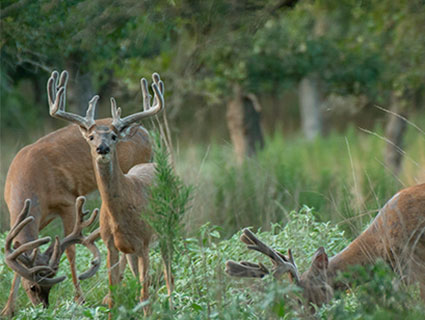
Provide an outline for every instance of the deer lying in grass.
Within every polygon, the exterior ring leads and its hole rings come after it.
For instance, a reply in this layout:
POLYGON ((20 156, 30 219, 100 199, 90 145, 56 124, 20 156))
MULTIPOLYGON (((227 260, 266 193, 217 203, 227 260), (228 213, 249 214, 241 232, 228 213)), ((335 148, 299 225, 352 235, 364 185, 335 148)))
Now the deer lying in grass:
MULTIPOLYGON (((272 272, 274 277, 279 278, 285 273, 289 273, 290 279, 303 289, 303 294, 306 302, 315 304, 319 306, 329 301, 333 295, 333 290, 345 286, 335 280, 338 273, 345 271, 351 266, 373 264, 380 258, 385 261, 409 283, 419 283, 421 298, 425 301, 425 183, 402 190, 386 203, 369 227, 342 251, 329 259, 323 247, 319 248, 313 257, 311 267, 300 276, 290 250, 288 250, 288 257, 262 243, 249 229, 244 229, 241 239, 249 248, 260 252, 270 257, 274 264, 272 272)), ((263 265, 243 261, 239 263, 229 260, 226 264, 226 272, 232 276, 241 277, 262 277, 271 272, 263 265)))
MULTIPOLYGON (((32 203, 29 214, 34 217, 35 221, 25 226, 22 232, 15 238, 15 246, 29 242, 38 238, 39 232, 54 219, 58 217, 62 220, 65 237, 73 230, 75 218, 75 200, 80 195, 85 195, 97 189, 96 178, 94 172, 89 148, 85 140, 81 135, 77 125, 71 125, 46 135, 34 143, 25 147, 19 151, 10 165, 6 179, 4 197, 9 210, 11 227, 15 224, 25 199, 31 199, 32 203)), ((119 162, 122 170, 126 172, 136 164, 150 162, 152 155, 151 145, 148 133, 142 126, 135 124, 128 127, 128 135, 117 144, 119 162)), ((49 104, 52 106, 60 91, 65 96, 68 75, 65 70, 60 77, 56 71, 52 73, 47 86, 49 104)), ((66 248, 66 254, 70 264, 73 283, 75 287, 75 301, 83 301, 83 294, 76 274, 75 263, 75 249, 72 245, 66 248)), ((6 317, 13 315, 17 294, 21 278, 17 269, 15 273, 8 301, 1 314, 6 317)), ((48 295, 40 296, 38 292, 26 290, 31 301, 40 301, 45 303, 48 295)), ((110 126, 112 118, 96 120, 96 124, 110 126)), ((23 279, 25 289, 31 287, 31 283, 24 283, 31 280, 23 279)))
POLYGON ((85 212, 83 208, 86 198, 82 196, 76 199, 76 219, 73 231, 60 242, 58 236, 42 254, 39 250, 40 246, 49 242, 51 237, 46 237, 26 242, 14 249, 12 243, 15 238, 24 230, 27 225, 35 224, 35 218, 29 215, 31 204, 31 200, 27 199, 21 212, 18 216, 15 222, 5 240, 5 261, 7 265, 18 272, 27 281, 23 282, 26 291, 33 292, 32 299, 33 304, 43 303, 44 307, 48 307, 49 303, 48 298, 51 287, 56 284, 64 280, 67 277, 55 277, 58 271, 61 256, 69 246, 79 243, 87 247, 92 253, 94 258, 90 269, 79 276, 78 280, 84 280, 94 275, 100 266, 100 253, 94 242, 100 235, 99 228, 87 237, 83 237, 82 229, 91 225, 97 216, 99 210, 95 209, 89 219, 84 222, 84 217, 90 212, 85 212))
MULTIPOLYGON (((154 106, 150 105, 151 96, 149 94, 147 80, 141 79, 141 85, 143 96, 144 111, 120 119, 121 109, 117 108, 115 100, 111 98, 112 123, 107 125, 100 125, 94 122, 94 116, 97 97, 93 98, 90 104, 85 118, 66 112, 62 96, 64 92, 59 92, 55 102, 50 111, 52 116, 70 121, 79 125, 82 134, 88 143, 95 171, 96 179, 102 202, 100 213, 100 224, 101 236, 108 249, 107 263, 110 287, 119 283, 120 279, 118 269, 111 268, 118 263, 118 251, 130 256, 129 263, 135 277, 139 272, 139 280, 142 285, 140 301, 146 301, 148 297, 149 244, 153 235, 153 231, 147 222, 141 219, 141 215, 147 204, 148 198, 148 190, 155 173, 155 164, 140 164, 132 167, 128 173, 124 174, 119 164, 118 157, 119 152, 116 147, 119 140, 126 139, 134 122, 155 115, 163 109, 163 84, 158 74, 153 74, 154 106)), ((105 299, 111 309, 113 305, 111 291, 105 299)), ((145 313, 149 310, 146 306, 145 313)), ((167 287, 171 285, 167 281, 167 287)))

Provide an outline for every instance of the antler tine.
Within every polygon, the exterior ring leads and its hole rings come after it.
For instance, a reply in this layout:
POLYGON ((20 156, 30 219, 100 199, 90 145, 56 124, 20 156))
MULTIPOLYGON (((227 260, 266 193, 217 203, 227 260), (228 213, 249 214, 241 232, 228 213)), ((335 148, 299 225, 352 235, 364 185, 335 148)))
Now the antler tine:
MULTIPOLYGON (((161 81, 160 76, 157 72, 153 73, 152 77, 154 81, 154 83, 158 86, 160 91, 163 96, 164 92, 164 84, 162 80, 161 81)), ((154 98, 154 104, 158 104, 156 95, 154 98)))
POLYGON ((49 107, 49 112, 51 116, 56 118, 65 120, 76 124, 87 129, 88 130, 94 123, 94 116, 96 104, 100 96, 94 96, 89 103, 89 106, 85 117, 76 114, 70 113, 65 111, 66 97, 66 89, 69 77, 68 72, 64 69, 59 78, 59 74, 57 71, 53 71, 47 83, 47 88, 49 107))
POLYGON ((44 238, 25 243, 18 248, 14 250, 12 246, 13 239, 18 235, 25 226, 36 219, 32 216, 28 216, 30 210, 31 204, 31 199, 25 199, 24 206, 15 223, 12 227, 6 238, 5 243, 5 249, 6 259, 12 263, 19 257, 25 264, 31 261, 33 257, 20 256, 27 251, 32 250, 50 241, 49 237, 44 238))
POLYGON ((38 247, 50 241, 50 237, 46 237, 28 242, 21 245, 15 250, 12 249, 12 244, 13 240, 22 229, 28 224, 36 219, 32 216, 27 217, 29 213, 31 205, 31 200, 26 198, 23 210, 19 215, 17 220, 6 238, 5 245, 5 262, 10 268, 26 279, 36 282, 42 285, 51 285, 65 279, 65 277, 61 277, 52 279, 45 277, 55 272, 54 270, 48 266, 37 266, 30 268, 26 265, 33 264, 37 255, 38 247), (34 250, 30 257, 27 257, 23 255, 26 251, 34 250))
POLYGON ((150 95, 148 87, 148 83, 146 79, 145 78, 141 78, 140 83, 142 92, 143 100, 143 110, 146 111, 149 109, 152 96, 150 95))
POLYGON ((261 263, 257 264, 252 262, 242 261, 238 263, 234 261, 230 260, 226 262, 226 268, 225 270, 229 275, 237 277, 250 277, 261 278, 270 273, 268 269, 261 263))
POLYGON ((84 280, 91 277, 96 273, 99 268, 101 263, 100 252, 96 245, 95 246, 94 241, 98 239, 100 236, 100 228, 98 228, 89 235, 86 239, 84 243, 84 244, 91 252, 94 258, 91 262, 92 267, 90 269, 83 273, 78 276, 79 280, 84 280))
POLYGON ((291 251, 289 251, 290 255, 289 262, 287 258, 268 246, 260 240, 248 229, 244 229, 242 234, 240 238, 242 242, 247 244, 249 249, 255 250, 268 256, 272 261, 274 265, 273 272, 273 276, 276 278, 280 278, 284 273, 289 272, 296 282, 298 283, 299 279, 297 268, 294 262, 291 251))
POLYGON ((84 210, 84 206, 86 199, 84 196, 79 196, 76 201, 76 220, 74 228, 71 234, 63 239, 60 245, 60 254, 58 254, 55 261, 51 260, 51 265, 58 265, 60 257, 67 247, 74 244, 81 244, 87 247, 91 252, 93 256, 92 265, 90 269, 79 276, 80 280, 86 279, 94 275, 97 271, 100 266, 101 259, 99 250, 93 242, 100 236, 99 228, 87 237, 84 237, 82 233, 82 229, 92 224, 95 220, 100 210, 95 209, 89 219, 84 222, 84 216, 90 212, 84 210))
POLYGON ((54 241, 53 248, 53 252, 49 260, 49 265, 52 269, 56 270, 58 267, 57 261, 59 261, 60 257, 60 243, 59 238, 60 237, 56 236, 54 241))
POLYGON ((164 108, 164 99, 163 95, 164 89, 164 85, 160 78, 159 73, 154 73, 152 76, 153 79, 152 88, 154 92, 154 104, 152 105, 150 104, 151 98, 148 88, 148 84, 145 78, 141 78, 141 87, 143 98, 143 111, 133 114, 121 119, 119 109, 116 108, 115 100, 111 99, 111 104, 113 119, 112 125, 119 131, 120 131, 127 127, 131 124, 142 119, 150 117, 155 115, 159 112, 164 108))
POLYGON ((24 203, 24 206, 17 219, 15 223, 11 228, 11 229, 6 238, 5 243, 5 247, 6 251, 8 251, 12 250, 12 242, 13 240, 20 231, 29 223, 35 219, 33 216, 27 217, 29 213, 31 205, 31 201, 30 199, 26 199, 24 203))

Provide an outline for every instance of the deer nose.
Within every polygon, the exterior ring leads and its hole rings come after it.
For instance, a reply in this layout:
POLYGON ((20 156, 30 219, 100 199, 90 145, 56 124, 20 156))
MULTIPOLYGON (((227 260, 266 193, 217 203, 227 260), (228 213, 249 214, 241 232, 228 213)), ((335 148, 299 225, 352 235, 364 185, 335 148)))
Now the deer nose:
POLYGON ((108 146, 101 144, 100 146, 96 148, 96 152, 99 154, 104 155, 109 153, 110 152, 110 148, 108 146))

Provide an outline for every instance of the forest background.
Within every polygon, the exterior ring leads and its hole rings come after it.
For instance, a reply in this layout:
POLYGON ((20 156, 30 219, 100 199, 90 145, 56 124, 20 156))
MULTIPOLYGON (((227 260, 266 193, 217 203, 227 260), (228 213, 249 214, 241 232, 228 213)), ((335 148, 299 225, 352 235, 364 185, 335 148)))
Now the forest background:
MULTIPOLYGON (((2 194, 8 168, 13 158, 22 147, 66 124, 49 117, 46 90, 47 80, 53 70, 68 70, 70 74, 67 95, 67 109, 83 115, 91 97, 100 94, 97 118, 110 116, 109 97, 114 96, 126 115, 141 109, 140 79, 158 71, 164 81, 166 108, 173 139, 177 172, 186 183, 194 186, 193 199, 184 221, 186 235, 194 235, 208 222, 218 227, 223 238, 228 238, 245 226, 270 230, 273 223, 286 224, 291 212, 307 207, 314 208, 314 218, 323 223, 330 221, 352 239, 368 224, 382 205, 401 188, 425 182, 425 4, 423 0, 340 0, 271 0, 225 1, 164 0, 152 1, 126 0, 2 0, 0 16, 1 40, 0 102, 1 106, 1 149, 0 190, 2 194)), ((0 231, 9 230, 9 213, 2 197, 0 216, 0 231)), ((94 194, 90 199, 92 207, 99 206, 100 200, 94 194)), ((60 226, 54 223, 44 233, 49 234, 60 226)))

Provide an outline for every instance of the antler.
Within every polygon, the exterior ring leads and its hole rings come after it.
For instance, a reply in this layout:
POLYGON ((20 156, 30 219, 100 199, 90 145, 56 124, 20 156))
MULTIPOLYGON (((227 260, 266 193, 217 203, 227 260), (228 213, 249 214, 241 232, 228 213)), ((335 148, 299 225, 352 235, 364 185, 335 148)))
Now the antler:
MULTIPOLYGON (((7 265, 20 275, 29 280, 45 286, 51 286, 59 282, 63 281, 66 277, 49 278, 47 277, 57 272, 52 268, 50 264, 47 266, 42 266, 28 267, 28 265, 32 265, 35 260, 39 247, 44 244, 50 242, 50 237, 46 237, 25 243, 15 250, 12 249, 12 244, 13 240, 24 227, 36 219, 32 216, 28 216, 31 205, 31 200, 26 198, 23 210, 21 212, 6 238, 5 245, 5 261, 7 265), (30 250, 33 250, 33 254, 28 257, 24 253, 30 250)), ((57 253, 57 241, 55 241, 55 250, 57 253)))
MULTIPOLYGON (((262 253, 268 256, 272 260, 273 264, 272 274, 276 278, 280 278, 284 273, 289 272, 297 284, 299 282, 299 278, 297 268, 294 261, 291 250, 288 250, 289 258, 271 248, 258 239, 250 230, 244 229, 240 239, 243 242, 248 245, 248 248, 262 253)), ((260 263, 258 264, 243 261, 239 263, 230 260, 226 262, 226 272, 230 275, 240 277, 262 277, 265 275, 270 273, 266 267, 260 263)))
MULTIPOLYGON (((93 255, 92 265, 90 269, 79 275, 79 279, 82 280, 86 279, 92 276, 96 273, 100 266, 101 259, 99 250, 96 246, 94 242, 100 235, 100 230, 99 228, 94 231, 88 236, 84 237, 82 233, 83 229, 91 225, 95 220, 99 212, 99 209, 95 209, 89 219, 84 221, 84 217, 90 213, 84 210, 84 204, 87 199, 83 196, 79 196, 76 201, 76 222, 73 231, 61 241, 60 245, 54 247, 49 264, 53 268, 57 268, 62 254, 68 246, 75 244, 81 244, 87 247, 93 255)), ((55 241, 59 244, 58 237, 55 241)))
POLYGON ((47 89, 50 115, 53 117, 65 120, 76 124, 87 129, 87 130, 95 124, 94 117, 96 105, 99 98, 99 95, 94 96, 89 103, 89 106, 85 117, 71 113, 65 111, 66 93, 66 88, 68 80, 68 72, 64 70, 61 74, 59 79, 59 74, 57 71, 53 71, 48 81, 47 85, 47 89))
POLYGON ((73 232, 66 237, 60 242, 57 236, 54 241, 44 253, 45 258, 47 265, 43 265, 31 267, 34 263, 38 254, 39 247, 44 244, 48 243, 52 238, 46 237, 28 242, 24 243, 14 250, 12 248, 12 244, 13 240, 25 226, 36 219, 32 216, 28 216, 31 204, 31 200, 27 199, 21 212, 6 238, 5 245, 5 260, 6 264, 21 276, 42 286, 51 286, 64 280, 65 276, 53 278, 48 277, 56 274, 62 254, 69 245, 80 243, 87 247, 92 253, 94 257, 91 263, 92 267, 87 271, 78 276, 81 281, 94 275, 100 267, 100 253, 94 242, 100 235, 100 230, 98 229, 92 232, 89 236, 85 237, 82 234, 82 229, 92 224, 100 210, 95 209, 89 219, 84 222, 84 216, 88 214, 83 208, 85 201, 85 197, 80 196, 76 201, 76 222, 73 232), (32 250, 32 254, 28 256, 26 252, 32 250))
POLYGON ((121 109, 117 107, 115 99, 111 97, 111 111, 113 119, 112 124, 115 128, 119 131, 127 127, 134 122, 138 121, 144 118, 150 117, 156 114, 161 111, 164 107, 164 99, 163 95, 164 91, 164 85, 158 73, 153 73, 152 77, 154 82, 152 84, 152 88, 154 92, 154 103, 152 107, 150 103, 151 101, 151 96, 149 93, 147 80, 144 78, 141 79, 141 86, 143 97, 143 111, 133 114, 121 119, 121 109))

